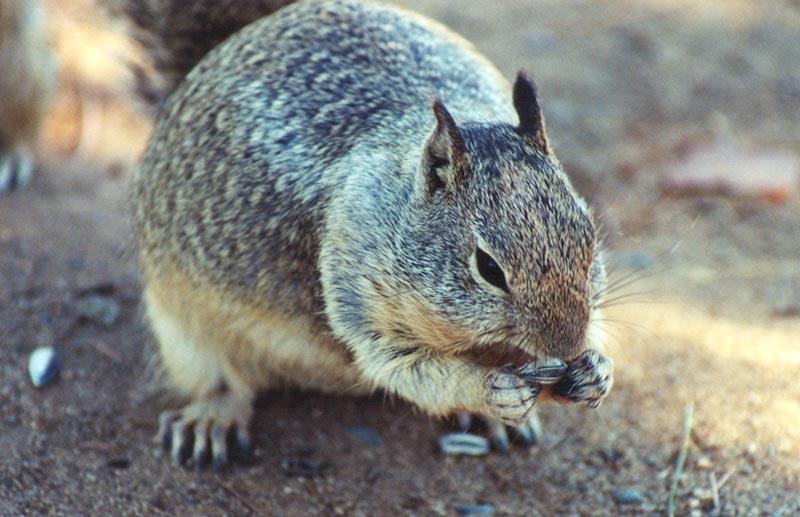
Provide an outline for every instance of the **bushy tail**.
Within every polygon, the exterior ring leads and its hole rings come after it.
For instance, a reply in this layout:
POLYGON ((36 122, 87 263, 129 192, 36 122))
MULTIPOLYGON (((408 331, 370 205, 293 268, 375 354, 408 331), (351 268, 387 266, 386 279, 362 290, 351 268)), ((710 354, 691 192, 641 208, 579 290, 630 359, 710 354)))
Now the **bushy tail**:
POLYGON ((142 85, 142 93, 152 101, 163 99, 177 87, 185 76, 203 56, 229 36, 251 22, 273 12, 296 0, 118 0, 124 13, 140 31, 138 38, 151 55, 162 82, 157 88, 142 85))

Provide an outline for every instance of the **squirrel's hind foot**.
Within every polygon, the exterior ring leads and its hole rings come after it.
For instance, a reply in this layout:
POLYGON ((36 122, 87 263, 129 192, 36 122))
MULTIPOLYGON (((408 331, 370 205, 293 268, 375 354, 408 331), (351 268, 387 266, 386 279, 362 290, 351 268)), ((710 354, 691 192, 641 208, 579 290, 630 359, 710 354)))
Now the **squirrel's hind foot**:
POLYGON ((500 452, 507 453, 510 449, 511 441, 509 437, 508 429, 511 428, 513 435, 522 446, 527 449, 536 445, 540 442, 542 435, 542 427, 534 408, 528 415, 523 423, 516 427, 508 426, 499 420, 479 415, 475 415, 468 413, 458 413, 457 417, 460 430, 465 432, 469 430, 476 418, 482 421, 485 425, 494 448, 500 452))
POLYGON ((159 428, 157 440, 177 464, 186 465, 191 461, 195 468, 205 468, 210 458, 213 469, 218 471, 225 467, 230 460, 247 461, 251 455, 251 443, 248 427, 253 412, 252 405, 252 397, 240 395, 224 394, 210 399, 194 402, 180 410, 164 411, 159 418, 159 428))
POLYGON ((26 185, 29 181, 31 177, 33 168, 33 162, 30 156, 24 152, 20 151, 16 151, 5 154, 0 154, 0 195, 9 193, 26 185))

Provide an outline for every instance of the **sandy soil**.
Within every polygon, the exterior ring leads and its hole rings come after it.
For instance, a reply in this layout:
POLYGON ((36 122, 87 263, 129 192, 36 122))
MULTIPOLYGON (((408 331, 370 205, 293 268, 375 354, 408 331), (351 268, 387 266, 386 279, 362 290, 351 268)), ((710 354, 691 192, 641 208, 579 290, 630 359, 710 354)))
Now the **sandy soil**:
POLYGON ((800 511, 800 199, 795 193, 784 206, 732 197, 664 198, 659 187, 666 170, 688 149, 723 140, 770 150, 800 153, 800 11, 796 2, 692 1, 688 0, 494 2, 466 8, 429 0, 405 4, 443 21, 474 41, 509 77, 522 65, 538 79, 556 151, 605 224, 613 278, 634 278, 624 302, 609 309, 609 354, 617 363, 617 384, 599 411, 549 406, 542 411, 547 437, 541 446, 478 458, 445 458, 436 448, 437 437, 452 425, 428 419, 404 402, 339 398, 297 393, 269 394, 260 401, 254 424, 256 461, 222 475, 177 469, 161 457, 153 441, 157 413, 171 403, 149 397, 143 383, 149 337, 138 312, 139 286, 124 208, 127 179, 147 136, 149 120, 130 95, 130 76, 114 63, 131 50, 117 27, 58 10, 55 28, 63 65, 62 90, 44 135, 39 171, 30 187, 0 201, 0 514, 66 514, 453 515, 460 504, 493 504, 495 515, 662 515, 680 441, 684 407, 695 405, 686 469, 677 490, 678 515, 797 515, 800 511), (64 359, 60 379, 41 390, 33 389, 26 373, 27 357, 36 346, 55 345, 64 359), (79 319, 75 304, 88 293, 104 293, 119 304, 122 316, 109 328, 79 319), (312 477, 288 476, 279 466, 285 458, 304 458, 322 465, 312 477), (621 506, 612 496, 619 488, 636 490, 644 502, 621 506), (379 434, 380 444, 367 445, 351 429, 365 425, 379 434), (92 53, 75 46, 77 30, 92 53))

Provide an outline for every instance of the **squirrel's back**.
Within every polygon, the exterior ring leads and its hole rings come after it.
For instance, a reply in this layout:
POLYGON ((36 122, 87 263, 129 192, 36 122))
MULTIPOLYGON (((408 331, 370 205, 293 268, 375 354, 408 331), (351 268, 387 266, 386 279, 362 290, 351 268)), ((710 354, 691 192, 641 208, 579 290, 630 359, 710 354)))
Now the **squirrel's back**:
MULTIPOLYGON (((247 294, 277 296, 266 284, 254 290, 253 280, 284 262, 285 282, 292 283, 317 262, 316 236, 327 201, 351 170, 342 164, 354 160, 371 161, 377 149, 399 159, 418 152, 433 123, 430 100, 437 95, 456 113, 471 120, 513 120, 507 83, 490 63, 473 51, 470 44, 432 21, 386 6, 349 0, 301 1, 246 27, 208 54, 191 72, 166 105, 134 183, 140 237, 149 258, 177 262, 214 283, 247 294)), ((406 191, 411 183, 406 177, 397 188, 406 191)))

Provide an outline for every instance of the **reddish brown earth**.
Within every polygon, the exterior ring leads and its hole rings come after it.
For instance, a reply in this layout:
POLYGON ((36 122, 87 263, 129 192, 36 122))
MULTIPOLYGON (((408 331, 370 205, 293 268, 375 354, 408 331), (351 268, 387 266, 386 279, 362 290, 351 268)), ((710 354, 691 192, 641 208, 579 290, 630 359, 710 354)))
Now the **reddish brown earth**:
MULTIPOLYGON (((800 508, 800 197, 794 189, 783 204, 738 196, 663 197, 664 177, 690 153, 722 141, 776 156, 800 153, 800 9, 797 2, 692 1, 684 0, 469 3, 469 7, 427 0, 406 5, 443 21, 474 41, 509 77, 523 65, 538 79, 555 149, 604 222, 614 279, 634 274, 630 297, 609 310, 609 353, 616 361, 618 383, 600 410, 548 406, 542 414, 548 437, 540 447, 477 458, 448 458, 437 452, 436 439, 450 424, 431 420, 403 402, 341 398, 299 393, 271 394, 260 401, 254 424, 256 461, 222 475, 177 469, 159 455, 152 439, 158 412, 172 403, 147 396, 145 371, 149 337, 139 315, 139 285, 125 211, 125 192, 131 169, 148 133, 149 120, 129 93, 130 79, 117 59, 131 51, 118 26, 87 14, 86 0, 63 7, 53 0, 53 28, 62 63, 62 89, 42 141, 40 166, 32 185, 0 202, 0 514, 71 514, 452 515, 459 504, 491 503, 496 515, 659 515, 665 511, 669 482, 680 443, 683 408, 694 403, 694 419, 685 470, 677 489, 678 515, 798 515, 800 508), (64 362, 59 380, 40 390, 33 389, 25 368, 30 351, 45 344, 57 347, 64 362), (121 308, 121 317, 109 329, 79 319, 75 304, 87 291, 107 293, 121 308), (279 465, 288 457, 321 462, 320 470, 310 477, 288 477, 279 465), (347 430, 355 426, 372 427, 382 442, 369 447, 347 430), (620 506, 611 494, 618 489, 635 489, 644 502, 620 506)), ((769 169, 752 172, 769 179, 769 169)))

